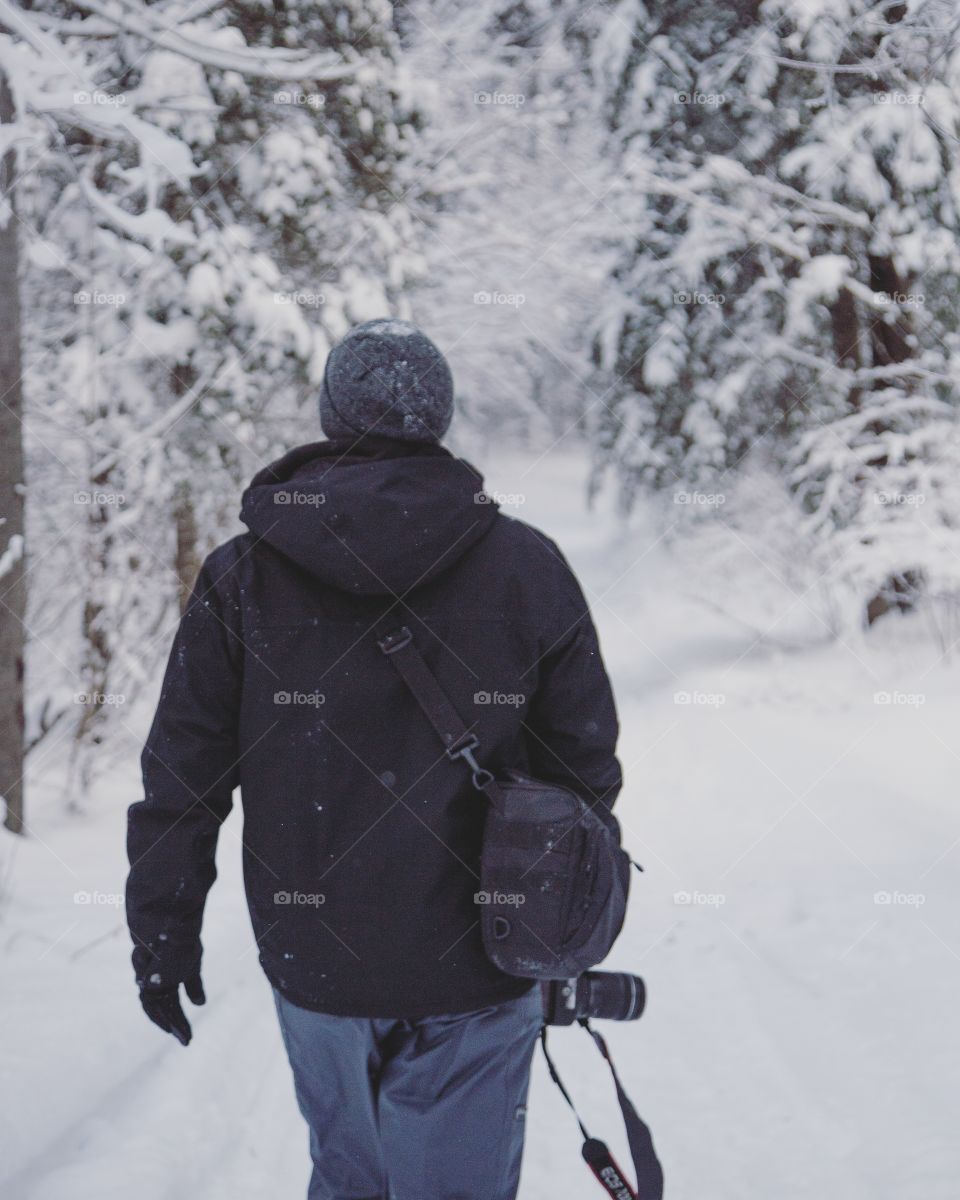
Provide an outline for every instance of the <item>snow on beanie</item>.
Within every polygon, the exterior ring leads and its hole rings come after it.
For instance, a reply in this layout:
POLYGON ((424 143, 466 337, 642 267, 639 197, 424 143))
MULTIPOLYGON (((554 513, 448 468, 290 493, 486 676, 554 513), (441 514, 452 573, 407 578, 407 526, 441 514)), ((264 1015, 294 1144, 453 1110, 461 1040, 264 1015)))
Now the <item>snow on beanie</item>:
POLYGON ((328 355, 319 404, 322 430, 328 438, 356 437, 367 432, 394 439, 418 442, 438 442, 451 424, 453 409, 453 379, 444 355, 424 333, 404 320, 378 319, 355 326, 328 355))

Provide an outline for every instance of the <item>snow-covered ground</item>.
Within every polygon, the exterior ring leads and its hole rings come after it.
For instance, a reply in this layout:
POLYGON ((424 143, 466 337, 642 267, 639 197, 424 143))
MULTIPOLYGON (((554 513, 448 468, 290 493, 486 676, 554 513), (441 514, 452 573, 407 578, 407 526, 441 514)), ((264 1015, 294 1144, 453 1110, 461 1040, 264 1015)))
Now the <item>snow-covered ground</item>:
MULTIPOLYGON (((628 844, 647 870, 637 881, 627 928, 609 965, 646 976, 649 1009, 638 1025, 606 1027, 627 1087, 652 1128, 666 1171, 668 1200, 956 1200, 960 1167, 954 1108, 960 1076, 956 1014, 960 985, 960 807, 956 802, 960 676, 916 621, 891 621, 858 642, 828 643, 817 620, 758 559, 743 595, 764 593, 773 616, 790 611, 791 638, 778 646, 786 620, 761 639, 734 595, 723 614, 694 558, 670 554, 640 518, 627 527, 582 511, 583 464, 555 453, 538 462, 498 458, 488 488, 526 495, 516 513, 550 531, 583 575, 619 698, 626 787, 618 807, 628 844), (797 649, 797 613, 810 634, 808 649, 797 649)), ((309 1171, 306 1134, 297 1113, 268 988, 256 961, 240 884, 237 812, 224 829, 205 931, 207 1007, 190 1011, 196 1037, 187 1051, 147 1023, 135 998, 122 915, 124 806, 137 796, 136 759, 148 712, 126 714, 130 753, 86 818, 65 818, 59 805, 56 742, 45 750, 32 779, 33 837, 0 841, 0 960, 0 1194, 7 1200, 301 1200, 309 1171)), ((579 1159, 576 1124, 537 1061, 521 1200, 602 1196, 579 1159)), ((627 1163, 608 1074, 585 1034, 567 1029, 551 1036, 556 1056, 588 1121, 627 1163)))

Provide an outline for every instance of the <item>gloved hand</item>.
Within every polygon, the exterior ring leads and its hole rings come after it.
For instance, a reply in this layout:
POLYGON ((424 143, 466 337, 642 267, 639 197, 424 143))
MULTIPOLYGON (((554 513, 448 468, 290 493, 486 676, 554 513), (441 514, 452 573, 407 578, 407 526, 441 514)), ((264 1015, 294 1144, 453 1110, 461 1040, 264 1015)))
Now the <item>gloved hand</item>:
MULTIPOLYGON (((184 1046, 188 1045, 192 1036, 192 1030, 182 1007, 179 994, 179 986, 152 986, 148 980, 141 984, 140 999, 146 1015, 163 1030, 172 1034, 184 1046)), ((205 996, 200 976, 198 972, 183 983, 187 995, 193 1004, 198 1006, 205 1003, 205 996)))

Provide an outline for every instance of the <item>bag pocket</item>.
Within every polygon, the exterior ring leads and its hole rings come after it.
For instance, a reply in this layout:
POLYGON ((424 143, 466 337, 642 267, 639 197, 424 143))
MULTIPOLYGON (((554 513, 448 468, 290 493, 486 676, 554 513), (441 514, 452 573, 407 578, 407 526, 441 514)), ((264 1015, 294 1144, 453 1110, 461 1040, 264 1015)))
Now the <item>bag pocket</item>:
POLYGON ((589 833, 581 821, 567 835, 574 843, 575 848, 567 864, 563 903, 559 912, 558 945, 566 946, 573 938, 585 919, 593 891, 593 883, 596 866, 596 850, 589 833))
POLYGON ((528 978, 551 979, 565 978, 593 967, 606 956, 623 922, 628 874, 620 870, 619 858, 629 863, 606 827, 573 792, 514 775, 503 787, 507 799, 502 811, 491 809, 487 814, 481 862, 481 886, 486 894, 480 929, 488 956, 505 973, 528 978))

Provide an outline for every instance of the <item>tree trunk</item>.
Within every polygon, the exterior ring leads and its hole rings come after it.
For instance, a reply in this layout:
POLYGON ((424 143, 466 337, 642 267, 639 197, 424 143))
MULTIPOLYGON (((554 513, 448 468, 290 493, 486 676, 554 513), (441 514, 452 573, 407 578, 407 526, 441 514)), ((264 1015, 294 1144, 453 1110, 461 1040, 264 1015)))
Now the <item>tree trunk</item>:
POLYGON ((177 487, 174 512, 176 528, 176 560, 175 565, 178 581, 179 606, 181 614, 185 611, 200 568, 197 525, 190 484, 183 480, 177 487))
MULTIPOLYGON (((24 467, 21 326, 19 295, 19 235, 13 208, 17 153, 11 148, 0 163, 0 239, 0 791, 5 803, 5 827, 15 833, 24 833, 24 662, 26 635, 26 581, 24 539, 24 467)), ((13 123, 16 112, 6 76, 0 71, 0 125, 13 123)))
MULTIPOLYGON (((885 366, 906 362, 912 355, 912 323, 908 311, 899 313, 893 322, 875 316, 870 324, 869 331, 873 366, 885 366)), ((866 627, 872 626, 883 614, 895 609, 901 612, 910 611, 922 595, 924 580, 917 571, 905 570, 887 580, 867 604, 864 616, 866 627)), ((869 256, 870 282, 873 289, 889 296, 892 304, 900 306, 908 290, 908 283, 900 275, 891 257, 869 256)), ((877 465, 886 465, 886 458, 877 460, 877 465)))
POLYGON ((86 519, 86 589, 81 622, 83 649, 80 670, 83 690, 80 696, 80 714, 74 730, 72 752, 67 781, 67 806, 72 811, 81 811, 86 801, 93 776, 93 756, 101 742, 107 709, 112 663, 112 642, 109 626, 109 611, 104 599, 108 587, 113 539, 110 522, 112 505, 107 494, 111 481, 109 469, 91 477, 90 501, 86 519))

